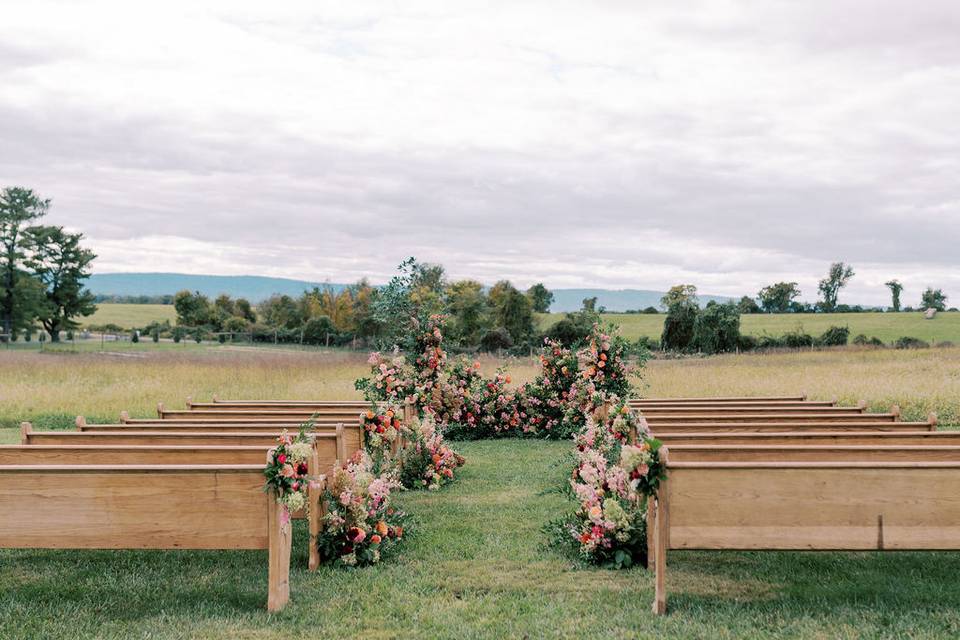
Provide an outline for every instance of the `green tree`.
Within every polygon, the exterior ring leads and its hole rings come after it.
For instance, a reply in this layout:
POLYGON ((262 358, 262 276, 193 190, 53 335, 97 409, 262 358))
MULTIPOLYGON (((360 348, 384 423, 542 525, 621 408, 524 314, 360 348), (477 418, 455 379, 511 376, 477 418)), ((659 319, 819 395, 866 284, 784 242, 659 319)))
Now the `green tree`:
POLYGON ((738 311, 742 314, 751 314, 760 313, 761 309, 755 300, 748 296, 743 296, 737 304, 738 311))
POLYGON ((535 333, 536 329, 534 324, 533 309, 529 299, 517 289, 507 283, 507 286, 503 288, 499 306, 495 309, 496 326, 506 329, 515 345, 520 345, 529 341, 535 333))
POLYGON ((176 312, 178 325, 190 327, 198 327, 215 324, 215 311, 207 297, 199 292, 191 292, 186 289, 177 293, 174 298, 174 305, 176 312))
POLYGON ((661 298, 661 304, 666 308, 667 312, 661 337, 661 345, 663 349, 682 351, 688 350, 692 346, 696 322, 699 311, 697 300, 696 287, 692 285, 678 285, 671 288, 668 293, 661 298))
POLYGON ((529 288, 526 292, 526 294, 530 300, 534 312, 541 313, 548 313, 551 305, 554 300, 554 294, 550 291, 541 283, 537 283, 529 288))
POLYGON ((944 311, 946 307, 947 296, 943 293, 942 289, 934 289, 929 287, 923 292, 920 306, 921 310, 933 309, 937 311, 944 311))
POLYGON ((96 311, 93 293, 83 288, 83 283, 91 274, 90 265, 96 256, 93 252, 81 247, 82 233, 66 233, 61 226, 41 226, 31 228, 28 242, 29 254, 25 264, 42 286, 44 298, 38 314, 39 320, 51 337, 51 341, 58 342, 60 332, 80 327, 72 318, 80 316, 88 316, 96 311))
POLYGON ((258 304, 258 313, 264 323, 272 328, 298 329, 304 321, 298 302, 289 295, 274 295, 258 304))
POLYGON ((29 224, 43 217, 49 209, 50 200, 42 198, 30 189, 19 187, 8 187, 0 191, 0 333, 11 335, 17 328, 27 326, 36 314, 36 305, 39 301, 37 284, 23 282, 28 276, 23 268, 27 239, 25 232, 29 224))
POLYGON ((841 262, 832 263, 826 278, 820 280, 818 287, 822 297, 821 306, 824 312, 831 313, 835 311, 839 292, 849 281, 855 274, 852 267, 841 262))
POLYGON ((890 289, 892 297, 892 311, 899 312, 901 308, 900 296, 904 286, 896 279, 886 282, 885 285, 890 289))
POLYGON ((767 313, 784 313, 788 312, 794 299, 801 294, 796 282, 779 282, 763 288, 758 292, 758 298, 763 311, 767 313))
POLYGON ((427 315, 438 314, 443 311, 443 296, 446 284, 446 277, 444 267, 438 264, 414 262, 411 269, 410 296, 413 303, 427 315))
POLYGON ((593 313, 597 312, 597 307, 598 297, 594 296, 582 300, 582 305, 581 310, 587 312, 593 313))
POLYGON ((702 353, 711 354, 735 351, 738 345, 740 336, 740 313, 737 306, 732 303, 721 304, 711 301, 697 314, 694 327, 693 347, 702 353))
POLYGON ((464 347, 471 347, 479 345, 481 340, 490 328, 490 319, 488 311, 488 302, 481 283, 473 280, 461 280, 449 284, 446 289, 446 309, 451 318, 448 324, 448 333, 451 340, 464 347))

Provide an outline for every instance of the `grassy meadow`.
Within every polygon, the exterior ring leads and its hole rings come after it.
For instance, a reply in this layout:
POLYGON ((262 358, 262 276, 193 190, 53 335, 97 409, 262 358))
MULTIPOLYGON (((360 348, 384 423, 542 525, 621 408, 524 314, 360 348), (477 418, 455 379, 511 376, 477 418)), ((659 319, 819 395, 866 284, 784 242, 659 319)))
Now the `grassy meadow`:
MULTIPOLYGON (((901 313, 875 313, 801 314, 749 314, 741 316, 741 333, 760 337, 764 335, 779 336, 796 330, 817 336, 832 326, 846 326, 850 328, 850 338, 862 333, 869 337, 877 337, 888 344, 903 336, 920 338, 930 343, 949 342, 960 344, 960 313, 952 312, 940 313, 932 320, 925 320, 921 312, 901 313)), ((623 336, 631 340, 645 336, 659 341, 665 316, 661 314, 603 314, 603 318, 618 325, 623 336)), ((564 314, 538 314, 539 328, 545 329, 562 318, 564 314)))
POLYGON ((152 304, 133 304, 99 303, 96 312, 90 316, 81 319, 81 324, 85 326, 114 324, 126 329, 131 329, 135 327, 142 327, 154 321, 162 321, 167 320, 174 324, 176 317, 176 312, 173 305, 152 304))

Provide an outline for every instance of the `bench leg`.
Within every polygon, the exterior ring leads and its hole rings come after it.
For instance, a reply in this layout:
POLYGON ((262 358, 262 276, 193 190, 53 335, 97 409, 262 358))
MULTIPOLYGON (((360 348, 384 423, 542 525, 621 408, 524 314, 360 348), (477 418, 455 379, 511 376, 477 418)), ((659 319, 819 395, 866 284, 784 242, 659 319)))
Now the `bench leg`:
POLYGON ((655 519, 656 510, 655 497, 650 495, 647 499, 646 524, 647 560, 647 569, 652 571, 655 567, 654 561, 656 552, 655 547, 655 528, 656 524, 655 519))
POLYGON ((292 530, 292 526, 289 515, 283 517, 285 508, 277 503, 275 494, 271 492, 268 497, 268 563, 269 567, 268 578, 268 600, 267 605, 268 611, 274 612, 282 609, 288 603, 290 593, 289 576, 292 530))
POLYGON ((309 571, 315 571, 319 567, 320 561, 317 541, 320 531, 320 519, 324 515, 321 509, 321 495, 324 489, 324 480, 320 479, 320 471, 318 455, 315 447, 311 455, 309 475, 317 480, 312 480, 308 492, 309 554, 309 571))
POLYGON ((667 608, 667 601, 665 580, 666 576, 667 522, 667 511, 668 507, 667 500, 666 481, 663 481, 658 492, 658 497, 656 504, 654 544, 655 550, 654 560, 655 576, 655 596, 653 604, 653 613, 657 615, 665 615, 667 608))

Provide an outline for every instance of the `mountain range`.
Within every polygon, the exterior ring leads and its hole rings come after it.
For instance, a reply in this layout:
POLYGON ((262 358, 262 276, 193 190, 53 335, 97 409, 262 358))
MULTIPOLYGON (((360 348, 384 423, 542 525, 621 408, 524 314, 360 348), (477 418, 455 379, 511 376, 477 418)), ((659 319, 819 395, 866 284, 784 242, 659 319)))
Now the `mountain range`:
MULTIPOLYGON (((96 295, 135 296, 139 295, 154 296, 173 294, 181 290, 197 291, 211 297, 226 293, 233 297, 243 297, 255 303, 263 300, 274 294, 300 295, 304 290, 328 286, 339 292, 348 285, 340 283, 314 282, 282 278, 258 276, 231 276, 166 273, 111 273, 92 275, 87 282, 88 288, 96 295)), ((566 312, 580 309, 585 298, 598 297, 597 305, 604 307, 609 311, 622 311, 642 309, 651 306, 658 307, 664 292, 638 289, 624 289, 579 288, 575 289, 551 289, 555 297, 550 312, 566 312)), ((711 300, 724 302, 732 299, 724 296, 700 295, 700 301, 702 305, 711 300)))

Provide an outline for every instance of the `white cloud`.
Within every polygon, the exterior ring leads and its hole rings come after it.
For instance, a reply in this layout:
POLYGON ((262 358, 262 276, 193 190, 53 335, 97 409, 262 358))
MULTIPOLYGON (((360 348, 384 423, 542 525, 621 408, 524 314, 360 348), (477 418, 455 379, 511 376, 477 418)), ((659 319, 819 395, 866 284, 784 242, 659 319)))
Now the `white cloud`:
POLYGON ((955 247, 960 237, 960 199, 955 184, 960 162, 960 38, 960 8, 952 1, 806 2, 704 1, 690 3, 576 2, 485 3, 217 3, 30 2, 6 9, 0 29, 0 184, 28 184, 55 200, 50 219, 85 231, 100 256, 97 269, 271 274, 316 280, 385 279, 406 255, 443 262, 455 276, 545 282, 550 286, 664 287, 686 280, 711 293, 750 294, 774 279, 798 280, 809 300, 831 260, 847 260, 858 268, 846 297, 871 304, 887 301, 883 281, 897 276, 907 284, 908 299, 930 283, 960 293, 955 247))

